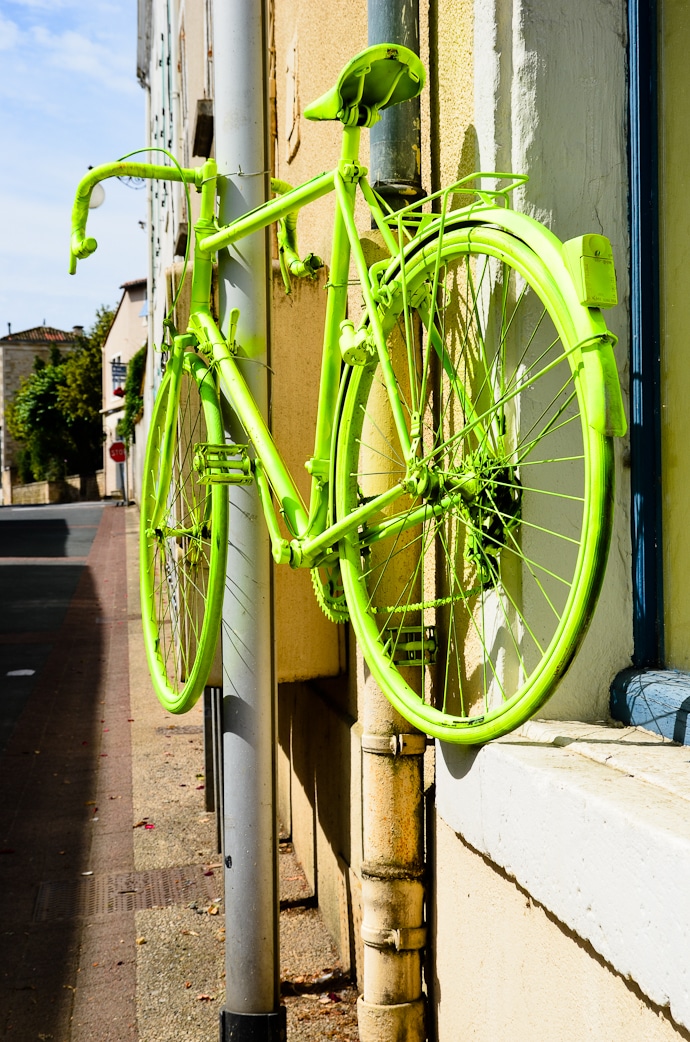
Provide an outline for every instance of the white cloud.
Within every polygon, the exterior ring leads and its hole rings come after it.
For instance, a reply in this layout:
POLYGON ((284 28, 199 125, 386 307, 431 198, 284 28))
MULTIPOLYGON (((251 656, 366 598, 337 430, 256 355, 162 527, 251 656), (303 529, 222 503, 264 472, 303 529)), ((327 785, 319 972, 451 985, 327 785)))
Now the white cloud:
POLYGON ((109 89, 127 93, 137 94, 140 90, 129 67, 128 56, 124 56, 112 47, 98 42, 72 30, 67 30, 58 34, 51 33, 43 27, 37 26, 31 31, 37 47, 42 49, 50 62, 54 67, 66 70, 74 74, 81 74, 99 82, 109 89))
POLYGON ((16 47, 20 38, 20 31, 17 24, 7 19, 0 12, 0 50, 10 50, 16 47))
POLYGON ((13 160, 0 167, 0 336, 10 321, 16 331, 46 322, 66 329, 76 322, 89 325, 99 304, 117 302, 122 281, 140 276, 146 269, 146 237, 137 224, 146 215, 145 193, 132 193, 116 183, 106 187, 107 204, 90 216, 89 227, 101 244, 96 256, 80 265, 77 277, 67 275, 70 216, 75 187, 89 164, 105 163, 144 143, 144 95, 136 80, 136 4, 131 0, 0 0, 0 105, 4 154, 13 160))

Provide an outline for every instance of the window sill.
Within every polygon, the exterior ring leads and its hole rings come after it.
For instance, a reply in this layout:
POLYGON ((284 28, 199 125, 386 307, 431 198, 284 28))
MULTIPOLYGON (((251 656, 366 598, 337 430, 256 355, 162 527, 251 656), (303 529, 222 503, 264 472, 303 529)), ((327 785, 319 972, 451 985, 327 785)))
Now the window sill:
POLYGON ((440 817, 469 844, 507 872, 538 902, 589 944, 620 974, 633 980, 653 1003, 669 1007, 676 1022, 690 1028, 690 965, 687 958, 687 939, 690 934, 690 890, 686 884, 690 859, 690 750, 641 729, 555 721, 531 721, 519 732, 475 750, 436 743, 436 805, 440 817))

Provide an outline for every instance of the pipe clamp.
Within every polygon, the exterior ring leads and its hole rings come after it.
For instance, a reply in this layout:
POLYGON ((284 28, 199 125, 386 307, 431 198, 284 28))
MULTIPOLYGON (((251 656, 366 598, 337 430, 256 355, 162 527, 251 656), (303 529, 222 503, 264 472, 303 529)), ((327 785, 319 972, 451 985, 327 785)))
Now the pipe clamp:
POLYGON ((418 733, 411 733, 407 734, 383 735, 363 734, 361 740, 362 751, 377 755, 387 755, 391 756, 408 755, 423 755, 426 747, 426 736, 418 733))
POLYGON ((365 944, 378 949, 394 949, 398 951, 419 950, 425 947, 427 930, 425 926, 383 930, 379 930, 362 925, 361 930, 361 935, 365 944))

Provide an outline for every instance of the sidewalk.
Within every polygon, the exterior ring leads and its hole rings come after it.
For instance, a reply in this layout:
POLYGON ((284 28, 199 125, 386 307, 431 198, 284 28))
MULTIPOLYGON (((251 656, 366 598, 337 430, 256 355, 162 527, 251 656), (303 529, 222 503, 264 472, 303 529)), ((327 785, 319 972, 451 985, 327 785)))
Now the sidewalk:
MULTIPOLYGON (((215 1042, 224 993, 224 925, 222 877, 214 816, 205 811, 203 721, 201 705, 182 717, 169 716, 151 694, 140 635, 136 509, 106 507, 67 614, 0 762, 0 1039, 74 1042, 215 1042)), ((288 1040, 357 1039, 355 992, 341 976, 336 955, 288 841, 281 843, 281 967, 288 1018, 288 1040)))

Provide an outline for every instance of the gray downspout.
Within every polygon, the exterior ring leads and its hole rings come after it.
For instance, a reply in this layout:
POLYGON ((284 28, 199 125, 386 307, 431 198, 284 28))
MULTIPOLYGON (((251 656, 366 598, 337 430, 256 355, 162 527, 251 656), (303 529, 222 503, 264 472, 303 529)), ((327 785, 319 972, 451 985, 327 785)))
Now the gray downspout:
MULTIPOLYGON (((370 182, 394 209, 409 204, 422 195, 421 178, 421 132, 420 99, 418 97, 403 104, 394 106, 383 113, 382 118, 370 131, 370 182)), ((370 45, 388 42, 402 44, 419 55, 419 0, 368 0, 368 41, 370 45)))
MULTIPOLYGON (((363 834, 362 889, 363 993, 358 1002, 359 1042, 422 1042, 425 1038, 425 1007, 422 986, 422 954, 426 937, 424 922, 423 757, 426 740, 398 715, 369 676, 361 693, 363 834)), ((419 99, 388 109, 370 134, 370 180, 392 208, 400 208, 421 196, 421 135, 419 99)), ((400 43, 419 53, 419 12, 417 0, 368 0, 369 43, 400 43)))
MULTIPOLYGON (((220 1042, 277 1042, 286 1038, 285 1008, 280 1006, 278 914, 279 910, 275 770, 276 708, 272 621, 272 576, 270 548, 255 486, 231 486, 230 533, 223 624, 224 877, 226 909, 226 1001, 220 1016, 220 1042)), ((224 223, 266 200, 268 190, 265 17, 262 3, 251 0, 216 0, 213 9, 213 52, 223 59, 214 61, 214 128, 219 177, 220 220, 224 223)), ((241 242, 241 252, 230 248, 219 253, 220 322, 226 335, 230 309, 240 308, 237 336, 239 357, 249 358, 242 372, 265 416, 268 412, 269 253, 267 235, 256 234, 241 242)), ((229 431, 232 439, 242 439, 241 431, 229 431)))

